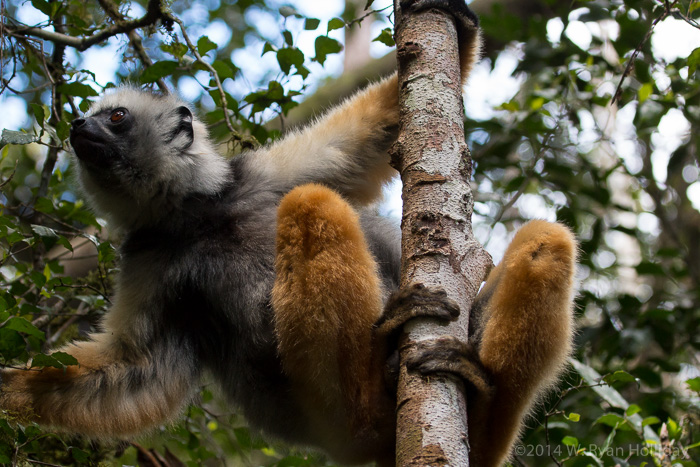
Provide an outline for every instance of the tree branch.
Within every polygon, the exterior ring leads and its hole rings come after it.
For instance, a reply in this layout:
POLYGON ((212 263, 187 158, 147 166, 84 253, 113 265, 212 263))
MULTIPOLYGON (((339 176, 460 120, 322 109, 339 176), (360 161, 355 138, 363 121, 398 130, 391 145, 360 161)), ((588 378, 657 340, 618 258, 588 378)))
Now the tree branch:
MULTIPOLYGON (((457 32, 451 15, 435 10, 406 15, 395 0, 396 34, 400 107, 400 133, 392 154, 403 180, 402 258, 402 286, 415 282, 444 288, 448 296, 460 305, 460 319, 449 326, 439 325, 428 319, 413 320, 405 329, 408 333, 400 346, 403 363, 418 342, 448 334, 466 342, 470 308, 481 284, 491 265, 490 257, 474 238, 471 227, 473 199, 469 183, 472 167, 471 158, 464 137, 462 93, 457 32)), ((466 405, 461 384, 453 379, 436 377, 429 380, 407 373, 402 363, 397 398, 397 465, 468 465, 468 451, 466 405)))
MULTIPOLYGON (((64 76, 65 72, 64 65, 65 46, 61 44, 55 44, 51 59, 47 65, 48 75, 47 77, 51 83, 52 88, 51 97, 51 114, 49 119, 49 123, 53 128, 57 128, 59 122, 63 120, 63 109, 61 93, 58 91, 58 87, 64 82, 64 76)), ((56 135, 52 138, 46 160, 42 169, 40 184, 37 193, 37 198, 46 196, 47 195, 51 177, 58 158, 59 148, 63 145, 56 135)), ((54 22, 54 29, 58 34, 62 34, 65 29, 65 25, 62 17, 57 17, 54 22)))
POLYGON ((5 25, 6 32, 13 35, 29 36, 50 41, 57 45, 74 48, 80 51, 84 51, 92 46, 119 34, 129 32, 139 28, 154 25, 158 20, 163 18, 161 0, 149 0, 147 7, 147 12, 140 18, 129 21, 117 21, 114 25, 90 36, 84 37, 75 37, 64 34, 58 31, 51 31, 40 28, 34 27, 11 26, 5 25))
MULTIPOLYGON (((150 67, 153 63, 143 46, 141 38, 134 28, 126 33, 131 45, 135 53, 146 67, 150 67)), ((118 6, 112 0, 98 0, 101 6, 108 15, 117 23, 125 21, 125 17, 119 10, 118 6)), ((169 94, 170 91, 167 86, 163 78, 159 78, 156 83, 163 94, 169 94)))

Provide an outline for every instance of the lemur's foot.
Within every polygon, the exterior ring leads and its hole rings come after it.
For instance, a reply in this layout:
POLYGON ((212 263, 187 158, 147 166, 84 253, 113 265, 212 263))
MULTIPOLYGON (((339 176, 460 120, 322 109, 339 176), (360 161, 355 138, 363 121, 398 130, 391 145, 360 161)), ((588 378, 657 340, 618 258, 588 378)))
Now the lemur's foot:
POLYGON ((406 364, 408 370, 418 372, 425 376, 439 374, 453 374, 462 380, 468 393, 476 390, 476 394, 487 395, 493 391, 488 371, 484 366, 479 357, 476 348, 452 336, 443 336, 438 338, 419 342, 412 351, 408 353, 406 364))
POLYGON ((446 321, 454 321, 459 315, 459 307, 456 302, 448 298, 446 292, 440 287, 429 287, 419 283, 415 283, 394 292, 387 302, 384 312, 375 324, 375 334, 387 338, 397 333, 407 321, 416 317, 431 317, 446 321))
POLYGON ((429 287, 419 283, 414 283, 393 293, 385 305, 384 312, 374 325, 373 338, 384 350, 386 357, 385 378, 389 387, 395 390, 398 379, 399 367, 399 357, 397 349, 398 336, 403 327, 410 319, 418 317, 431 317, 447 322, 455 320, 459 315, 460 310, 456 302, 448 298, 446 292, 440 287, 429 287))

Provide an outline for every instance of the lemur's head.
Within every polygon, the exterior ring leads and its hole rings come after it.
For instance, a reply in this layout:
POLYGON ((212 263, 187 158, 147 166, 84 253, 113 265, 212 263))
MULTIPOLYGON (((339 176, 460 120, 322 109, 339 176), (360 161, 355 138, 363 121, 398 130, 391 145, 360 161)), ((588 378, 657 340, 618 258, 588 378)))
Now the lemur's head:
POLYGON ((216 153, 208 137, 205 126, 193 114, 189 107, 175 96, 154 94, 129 87, 121 87, 106 95, 92 106, 85 116, 72 121, 70 140, 78 160, 80 183, 95 209, 118 228, 136 228, 167 215, 171 208, 187 196, 195 193, 210 194, 217 192, 227 182, 229 168, 225 160, 216 153))

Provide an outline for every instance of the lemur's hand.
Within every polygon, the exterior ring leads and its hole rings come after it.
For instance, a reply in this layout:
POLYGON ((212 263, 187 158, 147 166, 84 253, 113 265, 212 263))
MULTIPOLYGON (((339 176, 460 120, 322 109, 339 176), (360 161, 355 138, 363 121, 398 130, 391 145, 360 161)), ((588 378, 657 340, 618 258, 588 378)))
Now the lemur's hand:
POLYGON ((441 287, 431 287, 416 283, 394 292, 387 302, 383 315, 375 322, 375 334, 389 338, 398 333, 406 322, 415 317, 431 317, 447 321, 454 321, 459 315, 459 307, 456 302, 448 298, 446 293, 441 287))

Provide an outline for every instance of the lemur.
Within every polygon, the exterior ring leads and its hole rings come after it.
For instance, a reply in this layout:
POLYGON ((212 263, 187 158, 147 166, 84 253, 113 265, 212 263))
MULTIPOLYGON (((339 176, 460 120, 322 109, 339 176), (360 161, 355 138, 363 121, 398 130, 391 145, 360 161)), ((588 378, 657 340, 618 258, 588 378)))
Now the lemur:
MULTIPOLYGON (((179 98, 122 87, 104 96, 72 124, 70 140, 76 156, 80 184, 93 208, 123 235, 115 295, 97 333, 59 349, 76 357, 80 365, 31 371, 6 368, 1 371, 0 407, 47 426, 96 438, 130 437, 174 419, 193 396, 203 373, 210 373, 231 403, 240 408, 252 427, 290 443, 319 448, 339 462, 394 464, 396 386, 385 367, 393 350, 386 341, 412 313, 404 304, 411 299, 421 300, 426 314, 452 319, 457 311, 438 289, 415 286, 399 289, 400 235, 396 226, 367 208, 379 198, 382 184, 395 175, 386 152, 396 137, 398 122, 398 86, 395 74, 364 89, 307 128, 292 132, 270 146, 226 159, 217 154, 204 126, 179 98)), ((447 370, 465 378, 469 404, 470 460, 478 467, 502 465, 532 404, 557 377, 570 350, 576 243, 568 229, 559 224, 534 220, 519 231, 481 291, 475 306, 481 310, 477 334, 470 346, 443 340, 428 344, 419 358, 409 363, 411 369, 426 374, 447 370), (476 382, 470 368, 482 371, 476 382)), ((478 54, 478 20, 460 0, 433 0, 422 4, 452 12, 458 25, 462 75, 465 80, 478 54)))

